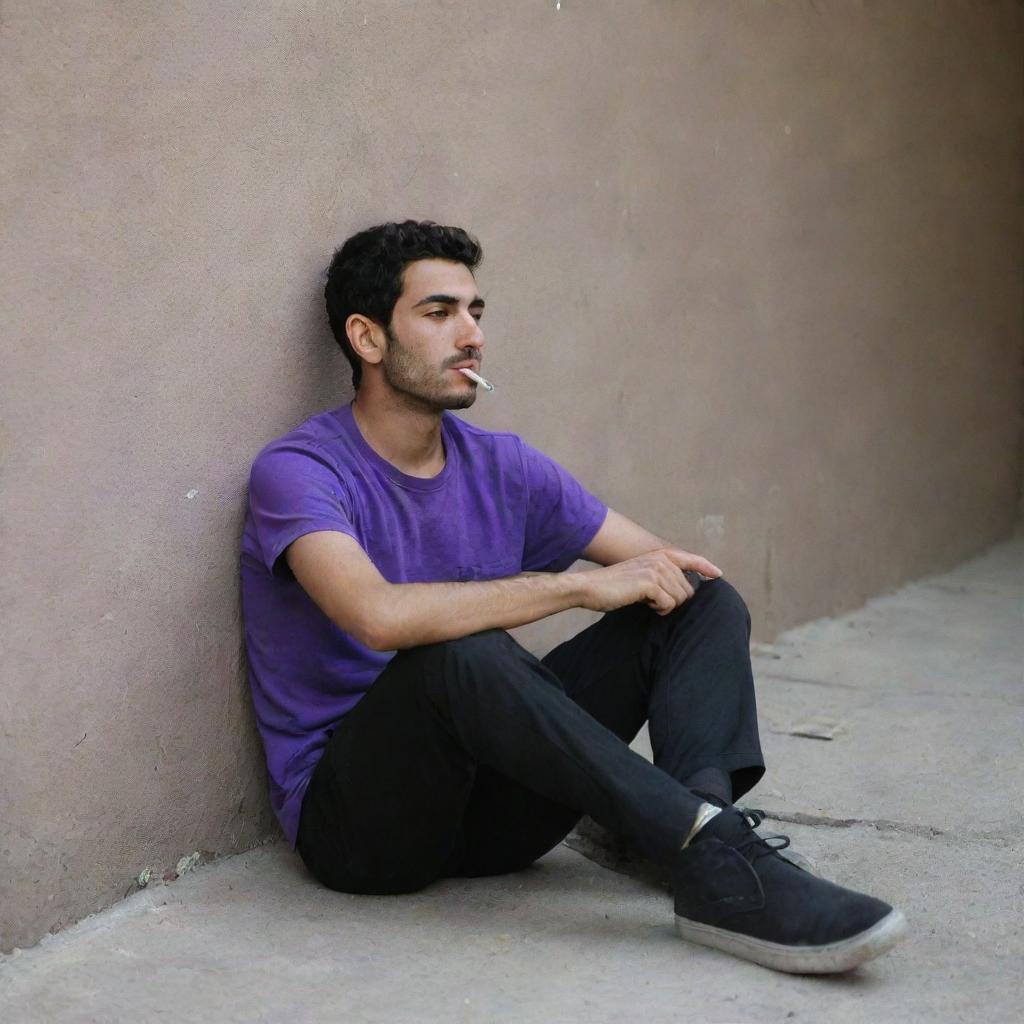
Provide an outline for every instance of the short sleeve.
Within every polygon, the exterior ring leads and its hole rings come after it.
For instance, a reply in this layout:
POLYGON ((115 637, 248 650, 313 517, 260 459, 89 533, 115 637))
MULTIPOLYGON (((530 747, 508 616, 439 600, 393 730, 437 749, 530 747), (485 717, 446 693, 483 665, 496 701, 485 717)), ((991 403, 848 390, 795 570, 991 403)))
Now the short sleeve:
POLYGON ((315 447, 294 443, 268 446, 256 459, 251 470, 249 486, 249 510, 255 534, 266 566, 271 573, 291 575, 286 565, 278 565, 278 560, 289 544, 307 533, 327 530, 341 532, 359 539, 352 517, 351 503, 344 482, 332 464, 315 447))
POLYGON ((524 571, 562 571, 576 561, 601 527, 608 510, 606 505, 590 493, 557 462, 520 440, 522 459, 529 497, 528 502, 523 562, 524 571))

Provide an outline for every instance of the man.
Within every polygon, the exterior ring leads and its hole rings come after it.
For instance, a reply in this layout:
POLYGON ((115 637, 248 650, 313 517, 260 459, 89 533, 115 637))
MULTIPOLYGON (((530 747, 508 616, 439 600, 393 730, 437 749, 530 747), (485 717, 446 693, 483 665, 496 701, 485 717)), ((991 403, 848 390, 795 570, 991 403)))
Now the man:
POLYGON ((351 237, 333 256, 325 291, 331 327, 352 367, 355 398, 349 405, 314 417, 263 450, 253 465, 242 557, 244 613, 255 709, 267 754, 274 810, 313 876, 331 888, 352 893, 409 893, 441 877, 487 875, 524 868, 557 844, 585 812, 671 871, 680 935, 786 972, 845 971, 889 948, 904 931, 903 915, 879 900, 838 887, 795 866, 753 830, 754 820, 732 806, 763 774, 749 656, 750 619, 745 604, 715 565, 652 534, 599 501, 553 461, 514 435, 474 427, 448 411, 472 406, 479 384, 461 371, 479 373, 485 344, 474 272, 482 257, 478 242, 459 229, 409 221, 375 227, 351 237), (505 632, 573 606, 607 614, 538 661, 505 632), (649 720, 654 766, 627 746, 645 721, 649 720), (581 557, 601 567, 567 572, 581 557))

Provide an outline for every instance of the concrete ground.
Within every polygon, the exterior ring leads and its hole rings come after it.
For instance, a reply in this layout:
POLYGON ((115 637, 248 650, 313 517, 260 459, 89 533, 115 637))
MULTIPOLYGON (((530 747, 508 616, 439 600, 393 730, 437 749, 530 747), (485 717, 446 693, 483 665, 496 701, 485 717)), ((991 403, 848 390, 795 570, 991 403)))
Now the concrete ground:
POLYGON ((944 574, 919 581, 848 616, 809 623, 753 651, 769 774, 745 802, 769 810, 772 829, 785 831, 831 878, 878 894, 904 909, 912 930, 905 944, 847 976, 818 979, 783 975, 678 940, 667 895, 654 885, 603 868, 563 845, 529 871, 503 878, 445 882, 413 897, 350 897, 321 888, 283 841, 197 868, 171 884, 153 884, 111 909, 0 961, 0 1019, 8 1024, 95 1022, 422 1022, 789 1022, 1019 1022, 1024 1019, 1024 756, 1024 541, 1018 539, 944 574))

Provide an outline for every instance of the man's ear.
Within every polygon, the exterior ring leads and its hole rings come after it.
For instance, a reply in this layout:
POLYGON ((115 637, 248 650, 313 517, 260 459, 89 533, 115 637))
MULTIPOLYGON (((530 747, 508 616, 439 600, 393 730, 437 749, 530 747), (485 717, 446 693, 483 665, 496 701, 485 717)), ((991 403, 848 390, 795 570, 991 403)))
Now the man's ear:
POLYGON ((382 361, 386 345, 386 341, 383 330, 371 319, 361 314, 353 314, 348 317, 345 325, 346 333, 354 351, 367 363, 376 364, 382 361))

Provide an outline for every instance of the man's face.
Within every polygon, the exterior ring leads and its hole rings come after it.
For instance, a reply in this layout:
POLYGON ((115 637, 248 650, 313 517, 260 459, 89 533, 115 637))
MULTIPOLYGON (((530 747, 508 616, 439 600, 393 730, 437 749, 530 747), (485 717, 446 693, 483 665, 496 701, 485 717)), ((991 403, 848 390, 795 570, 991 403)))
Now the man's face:
POLYGON ((474 403, 478 386, 453 367, 467 365, 476 372, 480 371, 484 338, 479 323, 485 303, 478 293, 473 275, 463 264, 437 259, 410 262, 403 273, 403 289, 394 309, 390 326, 386 331, 388 343, 382 363, 384 377, 392 389, 432 411, 467 408, 474 403))

